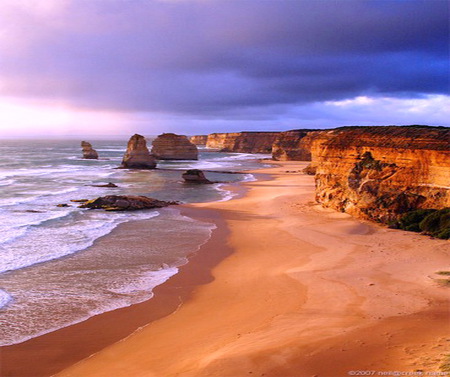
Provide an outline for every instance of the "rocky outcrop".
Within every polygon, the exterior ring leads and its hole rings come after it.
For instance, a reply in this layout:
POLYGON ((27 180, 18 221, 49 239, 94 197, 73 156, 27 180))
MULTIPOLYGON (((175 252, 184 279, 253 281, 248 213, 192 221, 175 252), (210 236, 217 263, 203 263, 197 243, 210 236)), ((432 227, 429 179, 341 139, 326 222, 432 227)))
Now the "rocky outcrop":
POLYGON ((208 136, 209 135, 197 135, 189 137, 189 141, 194 144, 197 145, 206 145, 207 140, 208 136))
POLYGON ((148 149, 146 145, 146 138, 140 135, 136 134, 130 138, 127 146, 127 150, 124 156, 122 161, 121 168, 134 169, 154 169, 156 166, 156 162, 154 157, 150 154, 148 149))
POLYGON ((81 144, 83 156, 84 159, 98 159, 98 154, 96 150, 92 148, 92 146, 89 142, 83 141, 82 140, 81 144))
POLYGON ((316 168, 316 200, 326 206, 360 217, 387 223, 397 220, 400 215, 413 210, 430 208, 441 209, 450 206, 450 129, 443 127, 409 126, 400 127, 388 126, 384 127, 345 127, 333 130, 320 132, 313 142, 311 149, 313 164, 316 168))
POLYGON ((197 148, 195 144, 191 143, 187 137, 183 135, 179 135, 171 133, 163 133, 154 140, 152 144, 152 153, 157 159, 166 160, 198 160, 198 152, 197 148))
POLYGON ((218 149, 225 152, 254 153, 271 153, 273 144, 280 132, 239 132, 237 133, 215 133, 208 135, 206 147, 211 148, 218 149))
POLYGON ((178 204, 178 202, 172 202, 162 201, 144 196, 130 196, 110 195, 108 196, 100 197, 96 199, 88 201, 80 206, 80 208, 99 209, 103 209, 109 211, 127 211, 149 209, 157 208, 161 208, 166 206, 178 204))
POLYGON ((274 143, 272 149, 272 159, 279 161, 289 161, 293 160, 298 161, 311 161, 311 146, 315 136, 318 136, 316 130, 304 129, 294 130, 282 132, 279 134, 274 143))
POLYGON ((115 188, 119 187, 115 184, 111 182, 110 182, 106 184, 94 185, 91 186, 93 187, 110 188, 115 188))
POLYGON ((203 171, 196 169, 191 169, 186 171, 186 172, 182 174, 182 178, 184 179, 186 183, 203 184, 209 184, 213 183, 205 177, 203 171))

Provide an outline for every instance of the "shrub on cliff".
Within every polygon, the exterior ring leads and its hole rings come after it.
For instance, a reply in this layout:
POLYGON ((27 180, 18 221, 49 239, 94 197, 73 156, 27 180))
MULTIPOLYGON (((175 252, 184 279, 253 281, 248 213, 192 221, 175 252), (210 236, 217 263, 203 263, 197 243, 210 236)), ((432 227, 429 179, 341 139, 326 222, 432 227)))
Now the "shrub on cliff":
POLYGON ((444 239, 450 239, 450 208, 445 208, 440 210, 432 209, 422 209, 411 211, 403 215, 397 223, 395 227, 403 230, 417 232, 423 232, 437 238, 444 239))
POLYGON ((420 223, 429 215, 437 211, 434 209, 421 209, 408 212, 401 217, 397 224, 399 229, 416 232, 421 232, 420 223))
POLYGON ((450 239, 450 208, 444 208, 444 209, 436 211, 432 213, 427 216, 421 221, 419 225, 421 230, 426 233, 438 238, 445 239, 450 239))

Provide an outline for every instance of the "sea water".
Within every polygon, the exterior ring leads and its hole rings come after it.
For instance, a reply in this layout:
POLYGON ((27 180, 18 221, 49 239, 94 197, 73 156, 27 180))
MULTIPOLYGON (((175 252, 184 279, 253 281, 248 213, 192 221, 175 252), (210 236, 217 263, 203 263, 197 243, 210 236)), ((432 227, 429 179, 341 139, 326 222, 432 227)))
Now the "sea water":
POLYGON ((201 148, 198 161, 160 161, 157 170, 117 170, 126 148, 126 140, 90 140, 100 156, 99 160, 82 159, 78 140, 2 140, 0 146, 0 345, 14 344, 83 320, 100 313, 144 301, 152 297, 152 289, 177 273, 178 267, 187 262, 187 256, 195 251, 210 238, 215 224, 197 221, 181 215, 176 207, 134 212, 111 212, 81 209, 73 200, 94 198, 105 195, 144 195, 163 200, 174 200, 187 203, 226 200, 233 195, 220 184, 204 185, 185 185, 180 176, 184 170, 194 168, 217 171, 205 173, 211 181, 234 182, 253 179, 251 174, 228 174, 223 171, 239 171, 262 167, 255 159, 266 156, 259 155, 213 152, 201 148), (126 248, 117 246, 106 237, 120 224, 143 219, 152 225, 145 228, 145 237, 153 241, 147 245, 134 241, 132 237, 139 237, 139 232, 132 233, 126 248), (116 183, 117 188, 94 187, 109 182, 116 183), (66 203, 70 207, 57 207, 66 203))

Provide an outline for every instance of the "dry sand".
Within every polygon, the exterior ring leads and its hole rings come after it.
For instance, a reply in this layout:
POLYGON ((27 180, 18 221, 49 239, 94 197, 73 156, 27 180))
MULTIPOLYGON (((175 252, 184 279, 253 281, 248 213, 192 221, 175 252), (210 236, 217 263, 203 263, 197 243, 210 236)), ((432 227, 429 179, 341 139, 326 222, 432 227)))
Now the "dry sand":
POLYGON ((448 289, 437 283, 436 271, 449 270, 450 243, 402 231, 388 229, 322 208, 314 203, 314 178, 297 172, 306 165, 302 163, 278 163, 267 171, 274 179, 245 183, 249 190, 244 197, 225 202, 194 205, 220 212, 230 232, 224 241, 208 251, 220 253, 225 244, 234 251, 212 268, 210 281, 196 287, 173 313, 153 321, 127 338, 64 370, 57 376, 154 377, 188 376, 205 377, 211 376, 224 377, 254 376, 279 377, 332 377, 347 376, 349 371, 438 371, 448 345, 449 320, 448 289))

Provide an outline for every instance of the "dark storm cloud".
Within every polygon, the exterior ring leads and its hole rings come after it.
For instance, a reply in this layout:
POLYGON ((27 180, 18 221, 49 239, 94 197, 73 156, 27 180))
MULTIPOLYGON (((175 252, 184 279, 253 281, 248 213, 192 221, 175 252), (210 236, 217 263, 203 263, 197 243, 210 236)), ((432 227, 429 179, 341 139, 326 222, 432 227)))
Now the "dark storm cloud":
POLYGON ((405 97, 419 97, 425 94, 448 94, 448 2, 444 0, 418 1, 385 0, 381 1, 324 0, 296 1, 198 1, 194 2, 134 1, 58 1, 44 10, 14 5, 1 7, 4 37, 0 40, 2 95, 61 99, 82 107, 139 111, 159 111, 172 113, 209 114, 246 114, 252 107, 297 104, 351 98, 360 95, 381 95, 405 97))

